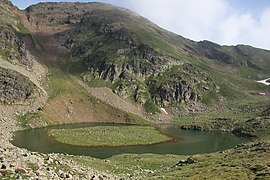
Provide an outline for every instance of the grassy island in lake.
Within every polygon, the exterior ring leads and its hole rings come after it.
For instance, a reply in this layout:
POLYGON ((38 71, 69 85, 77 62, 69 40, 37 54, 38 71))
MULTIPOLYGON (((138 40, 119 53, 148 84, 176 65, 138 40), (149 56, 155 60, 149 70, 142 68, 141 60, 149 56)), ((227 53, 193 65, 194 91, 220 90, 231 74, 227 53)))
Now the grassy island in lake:
POLYGON ((73 145, 82 146, 119 146, 138 145, 142 145, 153 144, 167 141, 171 139, 171 138, 167 136, 162 134, 157 130, 153 127, 147 126, 95 126, 97 127, 92 127, 72 129, 53 129, 49 130, 48 134, 53 137, 58 141, 62 143, 73 145))

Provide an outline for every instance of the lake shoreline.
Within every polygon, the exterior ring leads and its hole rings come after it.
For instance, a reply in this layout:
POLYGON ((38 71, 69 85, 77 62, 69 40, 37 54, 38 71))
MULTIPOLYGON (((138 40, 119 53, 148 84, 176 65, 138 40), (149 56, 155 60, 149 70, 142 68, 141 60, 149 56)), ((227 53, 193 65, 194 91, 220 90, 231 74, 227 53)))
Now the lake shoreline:
MULTIPOLYGON (((171 139, 173 140, 160 143, 147 145, 139 145, 121 146, 107 147, 109 146, 101 147, 85 147, 63 144, 49 138, 48 137, 46 128, 21 131, 17 132, 12 143, 19 147, 28 149, 32 151, 41 151, 44 153, 49 152, 70 154, 71 155, 85 155, 102 159, 110 157, 119 154, 131 153, 140 154, 150 153, 159 154, 191 155, 193 154, 208 153, 232 148, 237 145, 248 141, 237 137, 229 133, 208 132, 202 131, 189 131, 183 130, 174 126, 159 126, 158 129, 161 133, 173 138, 171 139), (28 139, 29 142, 24 144, 24 143, 20 141, 22 139, 28 139), (31 147, 32 144, 35 144, 35 147, 31 147)), ((81 126, 77 124, 76 127, 81 126)), ((83 124, 84 127, 86 124, 83 124)))

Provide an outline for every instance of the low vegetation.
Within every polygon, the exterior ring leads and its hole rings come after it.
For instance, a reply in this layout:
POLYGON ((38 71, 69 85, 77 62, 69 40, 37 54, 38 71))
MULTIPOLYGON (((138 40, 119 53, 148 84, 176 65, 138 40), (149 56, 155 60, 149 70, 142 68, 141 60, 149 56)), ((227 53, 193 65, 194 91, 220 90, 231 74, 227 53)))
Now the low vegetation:
POLYGON ((74 129, 53 129, 49 130, 48 134, 53 137, 58 141, 67 144, 75 145, 80 146, 118 146, 139 145, 154 144, 170 140, 171 138, 161 134, 154 127, 146 126, 97 126, 95 127, 82 128, 74 129))
POLYGON ((186 115, 182 115, 182 116, 173 120, 174 123, 180 126, 199 126, 203 130, 211 131, 215 130, 232 132, 234 129, 241 128, 250 129, 250 132, 257 131, 256 133, 250 133, 250 135, 258 138, 262 136, 263 134, 267 133, 267 130, 262 128, 269 122, 264 122, 267 117, 264 117, 263 112, 269 108, 269 100, 248 100, 238 101, 236 102, 232 101, 225 104, 218 110, 209 112, 197 113, 190 113, 186 115), (251 122, 254 122, 252 127, 251 122), (257 125, 254 124, 256 121, 257 125))
POLYGON ((200 154, 192 156, 176 155, 170 155, 142 154, 139 155, 135 154, 125 154, 114 156, 105 160, 101 160, 88 157, 81 157, 75 156, 71 159, 75 161, 79 164, 85 166, 89 166, 95 169, 101 170, 105 172, 109 172, 128 179, 134 178, 135 179, 269 179, 270 176, 269 171, 269 161, 266 157, 270 156, 270 144, 265 142, 253 142, 248 144, 244 144, 229 150, 207 154, 200 154), (190 159, 189 163, 180 163, 185 162, 190 159))

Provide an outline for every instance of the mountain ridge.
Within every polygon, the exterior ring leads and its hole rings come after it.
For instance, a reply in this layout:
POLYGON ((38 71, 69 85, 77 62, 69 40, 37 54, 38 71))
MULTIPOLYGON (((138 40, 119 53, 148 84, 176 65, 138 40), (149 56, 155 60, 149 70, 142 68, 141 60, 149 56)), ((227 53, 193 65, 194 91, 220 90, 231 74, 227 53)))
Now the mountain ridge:
MULTIPOLYGON (((233 92, 241 87, 231 81, 224 90, 222 81, 228 82, 227 78, 216 79, 216 73, 220 77, 225 73, 231 73, 233 79, 239 76, 254 86, 252 80, 261 77, 268 77, 269 51, 241 45, 233 46, 223 46, 207 41, 196 42, 162 29, 148 20, 126 9, 116 7, 108 4, 96 3, 40 3, 31 6, 20 12, 31 30, 32 34, 24 28, 17 28, 19 38, 12 44, 22 44, 22 52, 28 54, 22 39, 27 36, 31 38, 36 47, 46 50, 45 46, 55 44, 47 53, 57 55, 63 46, 63 55, 68 57, 64 63, 67 69, 62 69, 72 74, 81 76, 84 81, 91 86, 103 86, 111 88, 113 92, 123 98, 131 99, 141 106, 147 107, 151 104, 150 109, 155 109, 152 113, 158 112, 157 108, 183 107, 189 111, 201 111, 210 104, 217 103, 223 98, 230 99, 233 92), (34 40, 35 36, 41 40, 34 40), (45 41, 40 43, 37 41, 45 41)), ((238 93, 240 97, 253 98, 251 94, 257 89, 247 87, 244 94, 238 93)), ((44 62, 53 66, 56 62, 44 62)), ((31 68, 31 61, 25 63, 31 68)), ((17 21, 16 26, 22 23, 17 21)), ((19 11, 15 7, 13 11, 19 11)))
POLYGON ((132 99, 143 106, 147 102, 151 101, 160 107, 166 107, 183 103, 192 104, 202 100, 209 94, 214 93, 218 97, 218 86, 212 80, 210 71, 221 71, 246 78, 255 79, 261 76, 261 78, 269 76, 270 60, 266 57, 270 56, 270 52, 265 50, 255 49, 249 46, 237 45, 239 46, 223 46, 207 41, 195 42, 165 30, 152 23, 146 19, 125 9, 115 7, 107 4, 95 3, 43 3, 26 8, 26 13, 30 22, 36 24, 36 30, 41 29, 50 31, 56 28, 54 38, 70 52, 72 66, 70 70, 76 72, 76 65, 87 84, 101 79, 110 82, 112 88, 115 93, 123 97, 132 99), (177 76, 173 75, 172 67, 180 74, 177 76), (168 83, 161 80, 163 79, 171 79, 168 83), (156 79, 154 85, 150 85, 153 79, 156 79), (250 75, 248 71, 257 72, 252 74, 250 75), (228 71, 223 69, 222 66, 227 67, 228 71), (196 74, 201 73, 201 76, 196 76, 196 74), (181 67, 180 69, 174 67, 181 67))

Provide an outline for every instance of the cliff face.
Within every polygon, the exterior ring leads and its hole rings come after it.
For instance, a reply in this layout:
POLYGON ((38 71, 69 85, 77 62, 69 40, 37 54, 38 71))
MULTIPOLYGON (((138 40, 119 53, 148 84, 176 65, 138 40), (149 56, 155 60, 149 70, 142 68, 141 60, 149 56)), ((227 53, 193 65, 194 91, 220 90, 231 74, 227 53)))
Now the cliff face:
POLYGON ((29 58, 28 57, 27 50, 26 50, 24 41, 23 41, 21 36, 12 26, 6 25, 0 25, 0 53, 3 58, 8 61, 14 64, 18 64, 23 65, 29 68, 31 68, 33 63, 31 59, 29 58))
POLYGON ((206 73, 199 70, 195 67, 178 58, 160 51, 156 50, 152 47, 135 40, 122 30, 114 31, 108 30, 108 26, 102 24, 102 27, 107 27, 106 33, 98 27, 98 31, 93 31, 98 35, 95 37, 88 40, 78 47, 75 38, 66 38, 60 37, 59 41, 73 52, 74 59, 82 59, 83 64, 87 67, 88 71, 84 73, 84 81, 90 81, 93 79, 103 79, 112 83, 114 87, 114 92, 119 95, 126 98, 131 97, 138 103, 142 105, 148 101, 149 99, 155 102, 155 104, 161 107, 165 107, 181 103, 185 104, 194 103, 201 100, 200 92, 202 91, 201 82, 205 79, 205 84, 210 88, 202 90, 207 91, 214 88, 213 82, 206 73), (108 47, 107 42, 112 40, 113 44, 107 49, 103 49, 108 47), (63 38, 68 41, 63 42, 63 38), (101 34, 98 34, 101 31, 101 34))
POLYGON ((189 64, 185 64, 182 66, 175 66, 172 68, 157 76, 152 76, 148 81, 148 85, 150 92, 151 96, 155 103, 162 107, 177 105, 178 103, 182 103, 186 104, 195 103, 202 100, 201 92, 207 92, 211 90, 217 91, 217 89, 211 78, 204 72, 200 70, 189 64))

